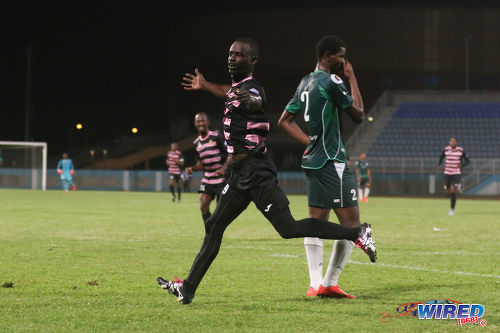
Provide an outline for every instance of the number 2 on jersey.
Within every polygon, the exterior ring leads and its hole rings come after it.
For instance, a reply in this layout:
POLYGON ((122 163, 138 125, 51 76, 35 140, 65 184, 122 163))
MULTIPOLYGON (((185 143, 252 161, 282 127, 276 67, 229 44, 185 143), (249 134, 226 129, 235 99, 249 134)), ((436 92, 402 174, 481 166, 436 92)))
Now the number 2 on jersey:
POLYGON ((303 91, 301 94, 301 102, 305 102, 304 118, 305 122, 308 122, 309 120, 308 107, 309 109, 309 95, 308 91, 303 91))

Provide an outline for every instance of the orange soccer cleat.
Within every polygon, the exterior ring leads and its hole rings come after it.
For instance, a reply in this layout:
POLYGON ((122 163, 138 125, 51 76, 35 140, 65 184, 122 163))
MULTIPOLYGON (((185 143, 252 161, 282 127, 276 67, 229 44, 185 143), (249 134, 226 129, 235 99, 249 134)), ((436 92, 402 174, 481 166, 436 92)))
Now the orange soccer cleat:
POLYGON ((317 290, 312 287, 311 287, 308 289, 307 296, 317 296, 317 290))
POLYGON ((345 292, 336 285, 335 286, 325 287, 321 284, 317 291, 317 296, 321 297, 340 298, 346 298, 353 299, 356 297, 345 292))

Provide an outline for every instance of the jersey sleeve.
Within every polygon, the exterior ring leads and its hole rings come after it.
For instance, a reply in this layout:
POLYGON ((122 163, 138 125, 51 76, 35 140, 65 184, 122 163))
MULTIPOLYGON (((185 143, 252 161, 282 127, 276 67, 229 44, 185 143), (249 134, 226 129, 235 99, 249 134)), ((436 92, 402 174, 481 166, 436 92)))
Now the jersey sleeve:
POLYGON ((260 84, 253 80, 249 80, 249 81, 243 83, 240 89, 241 90, 248 90, 250 94, 261 97, 262 101, 262 106, 265 106, 267 102, 266 96, 264 90, 264 89, 260 84))
POLYGON ((326 89, 332 100, 334 100, 337 105, 342 109, 348 108, 352 105, 353 101, 352 97, 349 92, 345 85, 343 80, 336 74, 329 75, 329 79, 326 84, 326 89))
POLYGON ((297 88, 295 93, 285 108, 285 110, 292 114, 298 114, 301 110, 301 104, 299 94, 299 88, 297 88))

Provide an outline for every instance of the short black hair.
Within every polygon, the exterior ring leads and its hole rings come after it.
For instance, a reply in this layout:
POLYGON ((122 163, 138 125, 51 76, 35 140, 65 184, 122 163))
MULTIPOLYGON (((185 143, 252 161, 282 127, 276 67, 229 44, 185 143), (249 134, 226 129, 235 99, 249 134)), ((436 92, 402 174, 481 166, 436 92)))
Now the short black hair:
POLYGON ((234 42, 241 42, 247 44, 249 47, 249 51, 251 56, 259 57, 259 50, 260 49, 258 43, 254 40, 250 38, 244 37, 240 38, 239 38, 234 42))
POLYGON ((325 54, 325 53, 329 51, 335 54, 339 52, 341 47, 346 47, 345 43, 343 40, 336 36, 330 35, 328 35, 323 37, 317 42, 316 49, 317 58, 318 60, 322 58, 325 54))

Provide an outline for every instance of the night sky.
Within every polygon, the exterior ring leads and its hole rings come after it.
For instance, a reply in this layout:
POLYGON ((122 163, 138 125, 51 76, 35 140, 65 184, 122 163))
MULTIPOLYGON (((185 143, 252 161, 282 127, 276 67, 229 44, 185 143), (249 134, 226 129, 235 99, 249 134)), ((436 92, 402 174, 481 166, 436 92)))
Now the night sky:
MULTIPOLYGON (((197 18, 216 14, 246 11, 249 16, 265 7, 275 11, 285 7, 305 8, 304 1, 254 1, 250 3, 214 2, 196 5, 196 1, 158 6, 145 2, 85 2, 81 1, 45 2, 1 1, 0 5, 2 48, 0 56, 0 97, 1 127, 0 140, 24 141, 27 44, 31 45, 32 58, 30 128, 30 140, 49 142, 49 152, 54 153, 82 144, 82 133, 90 145, 130 134, 131 127, 139 127, 139 135, 160 134, 168 131, 179 112, 188 112, 189 116, 204 108, 215 110, 221 103, 202 93, 195 96, 185 93, 179 85, 183 74, 199 64, 211 80, 229 82, 225 65, 227 50, 232 40, 244 34, 253 38, 254 26, 235 27, 236 22, 218 22, 211 26, 196 27, 197 18), (214 45, 207 41, 221 33, 224 37, 214 45), (77 122, 83 123, 85 132, 78 132, 75 128, 77 122), (183 32, 188 25, 189 33, 183 32)), ((298 65, 301 72, 282 79, 288 85, 284 96, 279 96, 278 104, 282 105, 302 74, 314 64, 310 56, 298 65)), ((307 8, 331 5, 332 1, 308 1, 307 8)), ((266 57, 281 56, 268 47, 266 57)), ((356 4, 348 1, 336 1, 338 5, 356 4)), ((356 3, 374 5, 373 1, 361 1, 356 3)), ((314 34, 308 49, 318 39, 314 34)), ((273 45, 275 41, 263 41, 265 46, 273 45)), ((276 26, 279 30, 280 17, 276 16, 276 26)), ((262 64, 261 71, 273 69, 262 64)), ((403 3, 387 1, 380 4, 403 3)), ((184 125, 195 131, 190 124, 184 125)))

